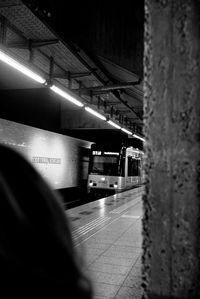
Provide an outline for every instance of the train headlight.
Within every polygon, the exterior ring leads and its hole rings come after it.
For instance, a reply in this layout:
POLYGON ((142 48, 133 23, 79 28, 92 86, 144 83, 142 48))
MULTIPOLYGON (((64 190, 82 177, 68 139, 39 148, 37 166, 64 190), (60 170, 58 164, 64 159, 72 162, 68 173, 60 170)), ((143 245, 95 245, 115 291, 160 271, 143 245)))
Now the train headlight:
POLYGON ((118 187, 118 183, 116 181, 114 184, 114 188, 117 188, 118 187))
POLYGON ((93 186, 93 183, 91 179, 89 182, 89 186, 93 186))

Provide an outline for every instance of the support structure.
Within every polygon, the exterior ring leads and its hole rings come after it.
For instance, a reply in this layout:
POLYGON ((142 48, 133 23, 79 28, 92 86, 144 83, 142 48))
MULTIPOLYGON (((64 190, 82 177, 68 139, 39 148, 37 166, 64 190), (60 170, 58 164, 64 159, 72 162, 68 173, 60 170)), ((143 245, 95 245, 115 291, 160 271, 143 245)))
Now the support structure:
POLYGON ((198 1, 192 0, 162 1, 146 0, 145 7, 146 18, 145 30, 144 77, 145 75, 144 90, 145 94, 144 115, 146 146, 146 160, 145 164, 146 182, 146 192, 143 198, 144 213, 143 222, 143 284, 145 292, 144 298, 163 299, 171 298, 184 299, 200 298, 200 203, 200 115, 200 37, 200 7, 198 1))
POLYGON ((88 94, 92 91, 95 95, 95 92, 100 93, 107 93, 114 90, 124 89, 132 87, 141 83, 141 80, 137 80, 139 81, 131 82, 125 82, 118 84, 109 85, 99 86, 84 88, 74 89, 74 91, 78 91, 79 92, 82 94, 88 94))
POLYGON ((23 43, 8 43, 6 46, 9 48, 25 49, 29 49, 30 48, 29 44, 31 43, 31 47, 34 48, 39 48, 50 45, 56 44, 60 41, 58 39, 55 39, 51 40, 46 40, 36 41, 30 40, 23 43))

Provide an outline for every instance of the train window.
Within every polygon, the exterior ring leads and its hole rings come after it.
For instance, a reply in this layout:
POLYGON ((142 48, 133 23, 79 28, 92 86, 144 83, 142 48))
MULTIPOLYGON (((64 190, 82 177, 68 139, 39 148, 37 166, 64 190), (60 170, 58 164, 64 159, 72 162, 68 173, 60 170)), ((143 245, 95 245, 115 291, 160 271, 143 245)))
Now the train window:
POLYGON ((131 156, 128 156, 128 176, 137 176, 141 175, 139 173, 139 161, 141 160, 136 159, 131 156))
POLYGON ((118 163, 118 157, 116 156, 93 156, 90 174, 96 174, 116 176, 118 175, 117 167, 118 163))

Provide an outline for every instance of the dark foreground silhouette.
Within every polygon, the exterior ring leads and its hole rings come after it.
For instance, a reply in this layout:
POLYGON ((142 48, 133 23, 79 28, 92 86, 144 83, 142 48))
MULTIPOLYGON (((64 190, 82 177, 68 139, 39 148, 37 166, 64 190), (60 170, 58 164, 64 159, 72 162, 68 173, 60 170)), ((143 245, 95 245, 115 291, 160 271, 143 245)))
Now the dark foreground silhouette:
POLYGON ((91 298, 91 286, 89 280, 82 271, 81 262, 75 252, 73 247, 69 224, 65 214, 61 200, 29 162, 28 162, 19 154, 6 146, 0 145, 0 280, 1 298, 14 298, 10 296, 15 296, 19 298, 74 298, 91 298))

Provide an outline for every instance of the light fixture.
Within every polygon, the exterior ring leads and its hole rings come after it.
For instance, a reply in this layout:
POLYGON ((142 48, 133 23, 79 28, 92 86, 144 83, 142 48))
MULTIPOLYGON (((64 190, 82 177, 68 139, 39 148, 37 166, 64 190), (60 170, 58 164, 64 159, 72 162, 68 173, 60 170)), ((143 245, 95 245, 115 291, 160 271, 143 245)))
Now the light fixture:
POLYGON ((145 141, 145 139, 135 134, 133 134, 133 137, 141 140, 141 141, 145 141))
POLYGON ((106 120, 106 117, 99 113, 89 107, 85 107, 85 110, 97 117, 103 120, 106 120))
POLYGON ((62 90, 54 85, 53 85, 49 88, 52 90, 56 93, 63 97, 69 101, 80 107, 83 107, 84 105, 84 104, 77 100, 72 96, 68 93, 62 90))
POLYGON ((121 128, 122 131, 130 135, 132 135, 132 132, 124 128, 121 128))
POLYGON ((14 59, 12 58, 8 55, 0 50, 0 60, 14 68, 27 76, 38 82, 42 84, 44 84, 46 80, 39 75, 29 69, 14 59))
POLYGON ((106 121, 112 126, 118 129, 121 129, 121 127, 112 121, 110 120, 106 121))

